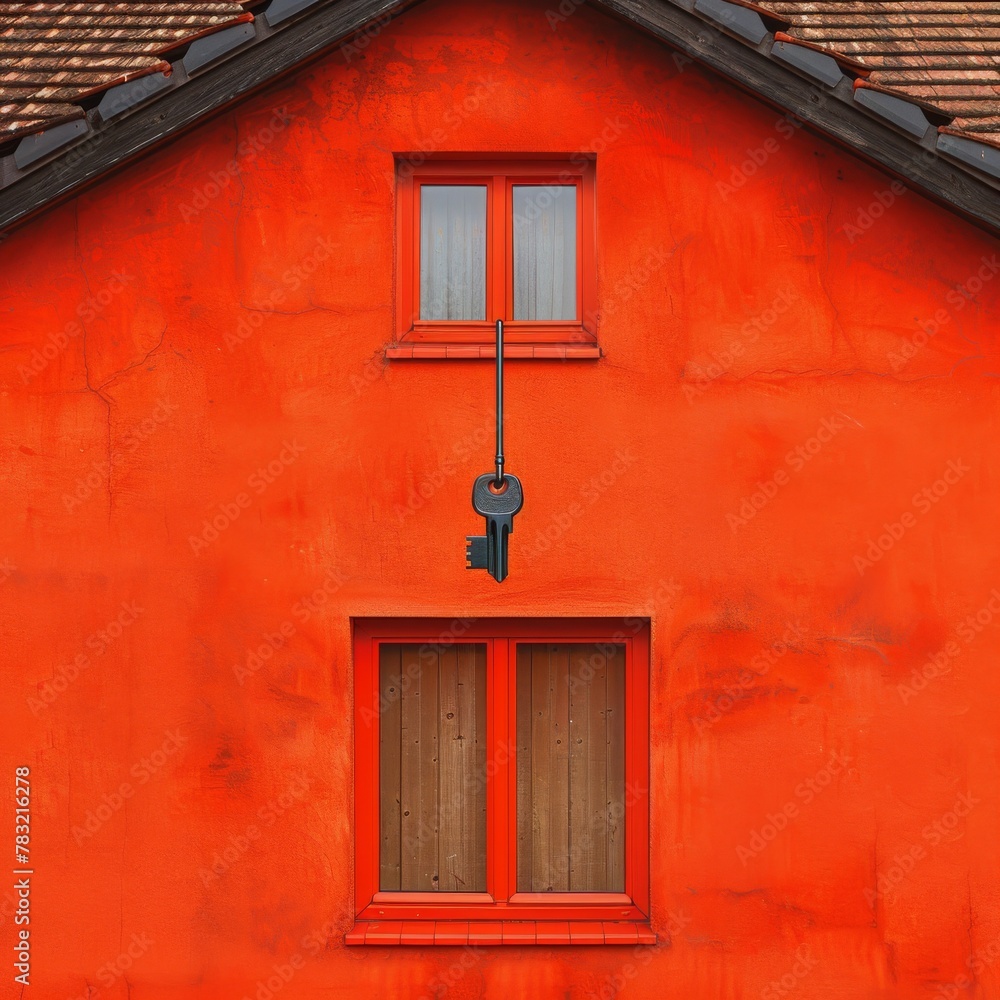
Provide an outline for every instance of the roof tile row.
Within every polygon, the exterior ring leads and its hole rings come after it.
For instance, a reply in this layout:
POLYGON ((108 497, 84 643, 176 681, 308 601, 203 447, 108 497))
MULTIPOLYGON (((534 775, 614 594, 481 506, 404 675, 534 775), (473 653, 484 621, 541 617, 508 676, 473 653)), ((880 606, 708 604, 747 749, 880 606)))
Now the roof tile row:
POLYGON ((240 2, 169 2, 151 3, 56 2, 0 3, 0 141, 35 132, 62 122, 83 118, 84 110, 76 102, 129 79, 151 73, 171 71, 161 55, 206 34, 253 18, 240 2))

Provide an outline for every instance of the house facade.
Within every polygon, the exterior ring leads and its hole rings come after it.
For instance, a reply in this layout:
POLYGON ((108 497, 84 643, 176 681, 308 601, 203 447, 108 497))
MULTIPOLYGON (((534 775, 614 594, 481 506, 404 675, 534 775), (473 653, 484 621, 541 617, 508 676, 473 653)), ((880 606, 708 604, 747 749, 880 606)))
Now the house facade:
MULTIPOLYGON (((392 18, 376 18, 324 54, 14 228, 0 244, 3 618, 8 768, 29 768, 31 815, 30 983, 36 997, 786 997, 944 998, 1000 996, 996 663, 1000 601, 995 524, 1000 264, 993 232, 672 48, 592 5, 428 0, 392 18), (470 502, 473 480, 494 468, 494 320, 506 321, 505 460, 524 487, 503 584, 466 567, 466 537, 484 529, 470 502)), ((17 940, 18 891, 2 907, 5 937, 17 940)))

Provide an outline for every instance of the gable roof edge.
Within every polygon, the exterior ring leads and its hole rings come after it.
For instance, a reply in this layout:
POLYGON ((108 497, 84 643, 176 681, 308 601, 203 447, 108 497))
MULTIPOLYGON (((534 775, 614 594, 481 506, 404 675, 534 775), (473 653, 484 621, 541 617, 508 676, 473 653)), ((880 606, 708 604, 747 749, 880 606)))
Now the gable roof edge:
POLYGON ((693 0, 591 0, 598 7, 685 53, 688 57, 771 106, 790 113, 824 137, 835 141, 852 153, 910 184, 937 202, 946 205, 995 236, 1000 234, 1000 189, 978 173, 944 158, 932 128, 920 140, 903 134, 865 110, 854 99, 855 86, 846 75, 832 86, 811 81, 770 56, 776 40, 770 32, 757 44, 735 38, 721 26, 696 14, 693 0))
MULTIPOLYGON (((790 61, 764 23, 732 23, 732 10, 757 18, 747 0, 591 0, 563 0, 575 7, 585 2, 659 40, 771 106, 791 114, 814 131, 900 179, 994 235, 1000 234, 1000 151, 964 137, 961 141, 930 126, 920 136, 920 105, 874 90, 867 96, 857 87, 864 82, 812 67, 805 47, 790 61)), ((109 172, 315 60, 338 43, 374 24, 382 25, 420 0, 273 0, 252 23, 253 37, 225 52, 219 61, 189 77, 183 58, 174 61, 169 75, 128 112, 105 123, 94 110, 59 136, 37 135, 41 149, 27 154, 23 176, 13 155, 0 162, 0 238, 39 212, 74 195, 109 172)))
POLYGON ((189 77, 182 58, 173 62, 168 84, 156 92, 155 102, 138 105, 136 109, 103 124, 93 110, 86 115, 87 129, 78 141, 47 162, 0 190, 0 239, 38 213, 78 193, 116 168, 145 154, 169 138, 195 126, 322 56, 326 51, 375 22, 383 24, 420 0, 341 0, 337 3, 318 4, 294 21, 284 21, 307 4, 289 4, 288 0, 274 0, 253 22, 255 37, 213 66, 189 77), (266 15, 276 6, 283 20, 271 26, 266 15), (280 34, 280 45, 266 44, 280 34))

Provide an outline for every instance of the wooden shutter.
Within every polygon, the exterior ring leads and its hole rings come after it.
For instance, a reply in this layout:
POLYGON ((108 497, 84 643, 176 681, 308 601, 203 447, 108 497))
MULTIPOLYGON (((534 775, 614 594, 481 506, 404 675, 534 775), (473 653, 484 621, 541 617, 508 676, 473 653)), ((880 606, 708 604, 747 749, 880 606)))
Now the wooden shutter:
POLYGON ((486 647, 482 644, 458 644, 444 650, 430 645, 385 643, 380 646, 379 680, 380 702, 380 888, 384 891, 486 891, 486 647))
POLYGON ((624 757, 625 647, 621 645, 522 643, 517 648, 517 888, 523 892, 624 892, 624 865, 625 761, 624 757))

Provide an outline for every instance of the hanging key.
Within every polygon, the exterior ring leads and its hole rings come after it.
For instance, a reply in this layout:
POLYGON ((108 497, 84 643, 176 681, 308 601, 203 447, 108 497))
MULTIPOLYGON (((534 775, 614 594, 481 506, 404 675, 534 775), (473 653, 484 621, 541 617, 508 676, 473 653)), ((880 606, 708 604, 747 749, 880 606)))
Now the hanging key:
POLYGON ((516 476, 509 474, 504 475, 502 487, 498 487, 493 472, 478 476, 473 487, 472 502, 474 509, 486 518, 486 536, 468 537, 467 556, 469 560, 469 568, 484 568, 500 583, 506 578, 508 571, 508 539, 513 530, 513 517, 520 511, 523 504, 523 494, 520 482, 516 476))
POLYGON ((508 540, 513 531, 513 517, 520 511, 523 504, 523 491, 518 477, 504 473, 503 438, 503 321, 496 322, 496 443, 495 474, 488 473, 478 477, 473 486, 472 503, 474 509, 486 519, 486 534, 482 536, 467 536, 467 569, 486 569, 500 583, 506 578, 508 570, 508 540))

